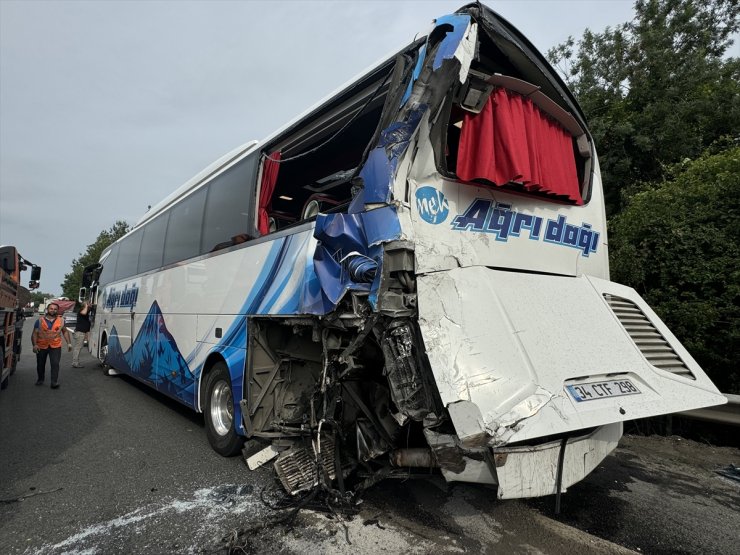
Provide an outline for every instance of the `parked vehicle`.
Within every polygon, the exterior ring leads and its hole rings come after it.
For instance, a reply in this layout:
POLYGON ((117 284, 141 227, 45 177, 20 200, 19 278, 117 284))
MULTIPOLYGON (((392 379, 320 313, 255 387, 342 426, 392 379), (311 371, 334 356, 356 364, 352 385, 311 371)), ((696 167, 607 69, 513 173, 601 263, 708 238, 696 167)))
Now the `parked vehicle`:
POLYGON ((29 284, 29 289, 34 289, 38 287, 42 268, 32 264, 23 258, 14 246, 0 246, 0 390, 8 387, 10 375, 14 372, 22 350, 22 337, 24 313, 22 308, 30 301, 30 292, 20 285, 20 273, 31 267, 31 280, 29 284))
POLYGON ((64 313, 63 317, 64 321, 64 326, 74 333, 76 327, 77 321, 77 315, 73 310, 69 310, 64 313))

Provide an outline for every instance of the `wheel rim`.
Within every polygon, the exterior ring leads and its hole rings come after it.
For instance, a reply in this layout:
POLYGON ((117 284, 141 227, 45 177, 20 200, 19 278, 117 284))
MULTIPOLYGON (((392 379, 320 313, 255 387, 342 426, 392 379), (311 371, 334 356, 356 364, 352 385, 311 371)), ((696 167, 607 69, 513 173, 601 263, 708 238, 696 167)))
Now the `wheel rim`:
POLYGON ((106 362, 108 351, 108 347, 107 343, 101 346, 101 360, 104 364, 106 362))
POLYGON ((231 429, 233 420, 233 401, 230 387, 225 381, 221 380, 216 383, 212 391, 210 401, 210 418, 215 431, 221 436, 228 434, 231 429))

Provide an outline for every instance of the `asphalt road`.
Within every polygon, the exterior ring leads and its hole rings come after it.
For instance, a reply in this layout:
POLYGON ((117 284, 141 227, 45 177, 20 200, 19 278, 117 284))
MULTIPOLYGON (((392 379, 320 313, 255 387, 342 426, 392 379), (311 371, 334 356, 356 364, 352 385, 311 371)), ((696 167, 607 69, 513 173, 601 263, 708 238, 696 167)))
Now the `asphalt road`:
POLYGON ((251 473, 240 458, 225 459, 212 452, 205 437, 202 417, 128 378, 106 378, 88 354, 82 358, 86 368, 71 369, 71 354, 63 353, 60 390, 35 385, 35 359, 28 348, 8 389, 0 393, 0 553, 76 554, 141 553, 225 553, 230 547, 237 553, 622 553, 639 550, 645 553, 738 553, 740 486, 713 473, 716 467, 740 460, 738 449, 716 449, 675 439, 630 438, 589 477, 563 497, 563 514, 553 516, 553 499, 498 502, 492 490, 474 485, 449 485, 439 478, 383 482, 365 494, 358 515, 344 517, 316 510, 304 510, 291 522, 281 522, 285 514, 267 506, 283 496, 269 465, 251 473))

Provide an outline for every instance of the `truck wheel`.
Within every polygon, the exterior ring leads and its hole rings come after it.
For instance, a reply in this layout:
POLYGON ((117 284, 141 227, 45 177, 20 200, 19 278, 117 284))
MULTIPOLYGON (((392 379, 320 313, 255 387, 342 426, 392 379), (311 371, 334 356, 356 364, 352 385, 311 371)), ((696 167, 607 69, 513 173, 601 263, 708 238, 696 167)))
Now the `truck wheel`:
POLYGON ((221 455, 227 457, 235 455, 240 451, 244 439, 236 433, 236 425, 234 417, 234 406, 230 375, 224 362, 218 362, 206 377, 205 392, 206 392, 204 413, 205 419, 206 434, 210 444, 215 451, 221 455))

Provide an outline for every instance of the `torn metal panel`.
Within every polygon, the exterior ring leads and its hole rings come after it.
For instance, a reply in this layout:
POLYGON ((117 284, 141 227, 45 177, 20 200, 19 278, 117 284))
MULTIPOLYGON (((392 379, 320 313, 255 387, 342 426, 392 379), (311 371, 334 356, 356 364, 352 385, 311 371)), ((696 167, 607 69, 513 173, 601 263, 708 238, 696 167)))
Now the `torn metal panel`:
POLYGON ((417 61, 413 70, 412 75, 405 92, 400 103, 401 106, 404 105, 411 95, 412 90, 414 83, 418 80, 426 58, 427 45, 425 43, 419 50, 417 61))
POLYGON ((364 204, 381 203, 388 203, 391 199, 391 193, 396 174, 397 167, 400 159, 406 151, 413 136, 417 132, 419 123, 428 107, 421 104, 406 112, 404 116, 382 131, 376 148, 371 151, 367 161, 360 172, 364 187, 364 204))
POLYGON ((246 464, 250 470, 254 470, 259 467, 268 462, 274 458, 279 454, 278 450, 272 445, 269 445, 262 450, 246 459, 246 464))
POLYGON ((437 19, 437 28, 449 25, 453 28, 442 42, 436 54, 433 65, 434 70, 439 69, 444 61, 454 58, 460 63, 459 82, 465 82, 475 52, 477 41, 477 24, 473 23, 469 15, 451 14, 437 19))
POLYGON ((361 215, 343 214, 334 214, 330 215, 318 215, 314 235, 319 241, 314 256, 314 270, 318 278, 323 296, 333 305, 337 304, 352 285, 356 290, 369 291, 371 285, 365 283, 353 284, 345 265, 340 262, 347 255, 354 251, 374 259, 373 254, 377 256, 378 252, 370 252, 364 232, 361 215))
MULTIPOLYGON (((465 437, 486 431, 494 444, 519 441, 632 419, 674 412, 688 406, 710 406, 722 401, 716 390, 692 358, 685 361, 696 374, 697 380, 682 379, 650 365, 609 308, 602 294, 612 291, 647 306, 632 289, 602 280, 504 272, 481 267, 472 267, 418 276, 419 321, 432 369, 442 398, 459 433, 465 437), (595 382, 617 375, 634 383, 641 394, 606 397, 591 405, 580 403, 568 391, 568 385, 595 382), (458 401, 470 401, 480 410, 480 419, 470 410, 459 412, 458 401)), ((655 320, 656 327, 666 328, 661 321, 655 320)), ((685 352, 676 341, 676 349, 685 352)))
POLYGON ((363 200, 365 204, 390 202, 393 183, 400 158, 405 153, 422 117, 431 108, 435 111, 449 85, 447 76, 441 74, 430 82, 423 82, 419 79, 425 65, 429 74, 439 71, 444 61, 455 59, 458 67, 458 78, 464 82, 474 55, 477 35, 477 26, 471 22, 470 16, 456 14, 438 19, 436 29, 444 30, 444 36, 438 44, 433 45, 429 42, 436 34, 432 32, 426 45, 420 49, 417 62, 410 79, 407 90, 402 100, 402 106, 406 105, 395 122, 381 131, 377 145, 371 152, 360 174, 364 184, 363 200), (430 61, 426 56, 432 45, 434 50, 434 59, 430 61), (406 106, 412 95, 413 89, 415 101, 406 106), (451 26, 453 31, 446 32, 451 26))
POLYGON ((356 429, 355 431, 357 443, 357 451, 356 455, 358 461, 367 462, 377 458, 388 452, 392 447, 392 443, 385 440, 378 430, 377 426, 367 419, 358 418, 356 422, 356 429))
MULTIPOLYGON (((562 440, 556 440, 537 445, 510 447, 500 447, 492 450, 496 476, 492 475, 489 467, 481 455, 472 454, 462 455, 459 450, 447 449, 452 453, 457 453, 461 461, 457 466, 440 461, 441 471, 447 481, 455 481, 485 483, 497 486, 497 498, 503 499, 525 498, 557 494, 557 481, 558 459, 562 446, 562 440)), ((581 436, 569 438, 565 447, 562 472, 561 492, 565 492, 571 486, 593 471, 604 458, 615 449, 622 434, 622 423, 615 423, 598 429, 581 436)), ((438 459, 443 451, 438 446, 442 444, 431 439, 435 455, 438 459)))
POLYGON ((314 235, 319 242, 314 255, 313 265, 321 290, 322 297, 329 303, 336 306, 348 290, 366 292, 370 293, 370 301, 374 306, 381 276, 383 244, 400 238, 401 232, 395 207, 389 206, 358 214, 338 214, 318 215, 314 235), (371 260, 375 263, 376 270, 372 281, 368 283, 366 279, 356 280, 348 267, 352 260, 349 255, 354 253, 371 260))
POLYGON ((388 206, 372 210, 362 213, 362 222, 368 246, 372 247, 401 238, 401 229, 398 220, 396 206, 388 206))
POLYGON ((382 350, 385 357, 385 366, 384 373, 387 377, 393 400, 403 415, 419 421, 432 411, 435 405, 430 386, 424 376, 424 369, 421 363, 421 351, 417 335, 411 322, 402 319, 398 319, 391 322, 380 338, 382 350))
POLYGON ((456 435, 439 433, 429 428, 425 428, 424 434, 427 441, 434 454, 435 459, 441 468, 459 475, 465 471, 467 464, 462 449, 460 448, 459 439, 456 435))
POLYGON ((394 178, 397 159, 388 155, 383 147, 379 146, 371 151, 365 164, 360 174, 364 184, 363 199, 363 204, 376 203, 386 203, 390 201, 390 191, 394 178))
POLYGON ((455 427, 456 434, 461 445, 468 448, 479 447, 487 445, 490 439, 480 410, 477 405, 470 401, 462 400, 449 404, 447 407, 450 418, 455 427))
MULTIPOLYGON (((455 15, 439 19, 437 26, 445 33, 434 46, 435 58, 427 61, 426 52, 432 46, 429 42, 419 52, 417 64, 411 76, 409 84, 417 101, 401 110, 396 119, 379 132, 376 144, 370 151, 359 172, 362 188, 352 201, 348 214, 320 215, 313 235, 319 242, 314 259, 314 269, 320 283, 324 305, 336 305, 348 290, 371 292, 369 299, 373 307, 377 307, 377 295, 381 271, 376 272, 376 279, 369 288, 364 284, 352 283, 351 277, 341 263, 343 256, 337 258, 338 253, 356 252, 373 259, 382 270, 380 250, 371 248, 402 236, 399 220, 377 210, 368 210, 391 202, 401 163, 405 174, 411 164, 406 155, 420 127, 420 123, 429 110, 429 105, 418 101, 423 98, 433 99, 436 107, 441 101, 448 86, 449 77, 442 73, 432 82, 413 82, 422 72, 422 67, 427 67, 427 76, 440 69, 446 60, 455 60, 459 79, 467 74, 475 50, 476 28, 468 15, 455 15), (356 216, 363 213, 362 221, 356 216)), ((393 106, 386 106, 385 111, 394 110, 393 106)))
POLYGON ((464 83, 474 55, 477 42, 477 24, 473 23, 470 16, 465 14, 451 14, 437 19, 433 30, 429 33, 427 42, 419 51, 417 62, 401 103, 402 107, 411 97, 413 88, 419 79, 426 63, 427 52, 435 49, 434 56, 431 66, 431 71, 438 71, 445 60, 457 59, 460 66, 457 78, 464 83), (430 43, 433 37, 438 37, 441 31, 443 37, 438 46, 430 43))
MULTIPOLYGON (((493 449, 500 461, 505 454, 505 464, 496 464, 499 499, 508 499, 549 495, 557 494, 557 478, 558 460, 562 442, 558 440, 534 446, 508 447, 493 449)), ((615 449, 622 434, 622 422, 604 426, 587 435, 568 439, 565 448, 562 473, 561 493, 571 486, 593 471, 604 458, 615 449)), ((453 478, 449 473, 444 476, 449 480, 453 478)))

